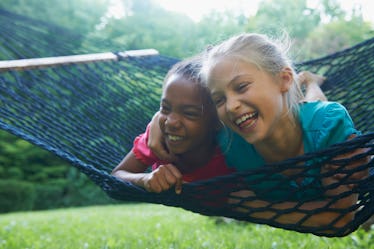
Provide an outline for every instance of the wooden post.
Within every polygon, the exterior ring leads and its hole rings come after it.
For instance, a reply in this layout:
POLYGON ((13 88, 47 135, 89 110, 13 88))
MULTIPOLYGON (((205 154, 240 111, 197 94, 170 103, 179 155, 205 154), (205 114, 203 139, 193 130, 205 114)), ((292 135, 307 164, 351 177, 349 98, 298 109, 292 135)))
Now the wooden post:
POLYGON ((86 63, 98 61, 118 60, 119 58, 148 56, 157 55, 158 51, 154 49, 146 49, 142 50, 130 50, 122 52, 115 54, 111 52, 91 54, 79 55, 62 56, 56 57, 34 58, 30 59, 8 60, 0 61, 0 72, 5 71, 16 70, 20 70, 49 67, 63 65, 71 64, 86 63))

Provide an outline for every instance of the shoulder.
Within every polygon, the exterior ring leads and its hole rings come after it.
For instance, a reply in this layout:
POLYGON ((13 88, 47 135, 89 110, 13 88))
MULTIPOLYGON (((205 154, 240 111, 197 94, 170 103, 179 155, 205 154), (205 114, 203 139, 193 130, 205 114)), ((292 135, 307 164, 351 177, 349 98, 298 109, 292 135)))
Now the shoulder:
POLYGON ((243 170, 247 170, 257 168, 263 165, 264 161, 260 155, 256 151, 252 144, 250 144, 244 139, 240 136, 234 132, 227 128, 223 128, 225 129, 221 129, 217 135, 218 144, 225 158, 227 165, 234 168, 239 171, 243 170))
POLYGON ((348 112, 344 106, 336 102, 329 102, 318 101, 314 102, 310 102, 301 104, 300 109, 300 120, 303 126, 307 129, 334 129, 340 126, 344 126, 353 127, 353 122, 348 112))
POLYGON ((300 105, 300 111, 301 115, 304 113, 309 115, 311 114, 318 117, 323 116, 327 115, 326 114, 334 116, 337 115, 348 115, 348 112, 344 106, 337 102, 323 101, 316 101, 314 102, 305 102, 300 105))
POLYGON ((359 134, 359 132, 355 129, 354 124, 346 108, 342 105, 336 102, 318 101, 314 102, 310 102, 301 104, 300 109, 300 122, 302 127, 304 138, 304 145, 307 144, 306 152, 310 152, 308 148, 312 151, 328 147, 333 144, 345 141, 352 134, 359 134))
POLYGON ((132 151, 137 159, 141 161, 143 163, 147 165, 151 165, 155 163, 159 164, 161 161, 151 150, 148 146, 149 128, 149 126, 147 126, 146 132, 137 136, 134 140, 133 145, 132 151))

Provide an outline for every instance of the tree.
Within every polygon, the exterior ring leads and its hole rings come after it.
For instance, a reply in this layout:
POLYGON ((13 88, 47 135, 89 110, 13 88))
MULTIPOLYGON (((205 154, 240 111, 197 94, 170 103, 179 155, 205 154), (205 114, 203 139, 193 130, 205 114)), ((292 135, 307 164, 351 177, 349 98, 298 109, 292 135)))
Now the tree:
POLYGON ((55 208, 63 206, 97 204, 108 203, 112 202, 104 193, 85 176, 71 165, 49 152, 33 145, 6 132, 0 130, 0 185, 2 189, 0 192, 0 204, 6 205, 0 212, 6 211, 55 208))
POLYGON ((122 0, 123 12, 123 16, 119 18, 107 16, 102 16, 103 25, 91 31, 86 40, 99 37, 104 40, 112 40, 115 46, 111 48, 120 51, 138 49, 154 48, 162 54, 180 58, 196 52, 194 49, 195 25, 191 19, 184 15, 166 11, 152 1, 148 0, 140 1, 122 0))
POLYGON ((260 3, 257 15, 249 18, 247 25, 247 31, 265 33, 278 37, 284 30, 290 35, 293 45, 290 51, 294 60, 299 62, 329 54, 350 46, 369 38, 372 37, 373 29, 370 23, 364 22, 362 16, 360 9, 354 9, 350 12, 344 11, 336 0, 328 0, 314 1, 315 6, 310 7, 307 0, 298 0, 294 1, 280 0, 265 0, 260 3))
POLYGON ((307 36, 314 28, 318 26, 321 20, 319 10, 309 8, 307 4, 307 0, 297 0, 293 1, 285 0, 265 0, 260 3, 256 16, 249 20, 249 25, 247 29, 249 31, 254 28, 257 31, 263 33, 278 34, 284 30, 297 40, 307 36))
POLYGON ((373 27, 371 23, 364 21, 361 10, 359 6, 347 12, 341 9, 336 0, 323 0, 321 6, 322 12, 325 17, 326 21, 322 23, 316 28, 304 39, 303 46, 303 54, 305 59, 315 58, 333 53, 356 44, 372 37, 374 33, 373 27))
POLYGON ((374 33, 371 27, 370 23, 363 21, 362 17, 357 16, 347 21, 343 19, 333 21, 329 23, 324 24, 315 29, 305 40, 304 46, 304 56, 307 58, 315 58, 333 53, 349 47, 372 37, 374 33))
POLYGON ((106 10, 108 4, 111 0, 64 0, 66 1, 54 0, 43 1, 39 0, 29 0, 25 1, 21 0, 2 0, 0 3, 0 8, 6 9, 6 10, 39 20, 52 23, 74 30, 78 33, 86 33, 92 30, 99 21, 100 18, 106 10))

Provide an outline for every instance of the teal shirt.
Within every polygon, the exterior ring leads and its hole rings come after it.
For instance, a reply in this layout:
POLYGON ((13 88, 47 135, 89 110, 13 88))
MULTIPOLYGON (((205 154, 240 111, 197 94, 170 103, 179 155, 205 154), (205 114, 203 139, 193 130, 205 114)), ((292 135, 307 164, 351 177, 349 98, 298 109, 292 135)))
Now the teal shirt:
MULTIPOLYGON (((334 102, 324 102, 319 101, 315 102, 309 102, 300 104, 299 119, 303 135, 304 153, 313 152, 326 148, 334 144, 347 140, 350 134, 360 134, 354 127, 353 122, 346 109, 341 104, 334 102)), ((228 129, 222 129, 218 135, 218 143, 224 154, 227 165, 234 168, 238 171, 255 170, 261 168, 265 163, 264 159, 258 154, 253 145, 246 142, 242 137, 228 129)), ((296 183, 288 180, 284 185, 285 179, 282 175, 274 175, 266 180, 261 180, 261 174, 256 174, 247 178, 250 180, 259 179, 255 186, 251 186, 257 192, 262 190, 261 195, 266 196, 272 199, 276 197, 280 198, 290 192, 288 188, 295 188, 299 186, 296 183), (269 193, 269 187, 274 186, 279 186, 279 181, 284 181, 281 184, 283 190, 278 189, 274 189, 269 193)), ((309 194, 307 188, 303 193, 294 198, 298 199, 310 196, 316 194, 317 189, 311 190, 309 194)), ((308 185, 315 180, 310 177, 304 179, 301 185, 308 185)))

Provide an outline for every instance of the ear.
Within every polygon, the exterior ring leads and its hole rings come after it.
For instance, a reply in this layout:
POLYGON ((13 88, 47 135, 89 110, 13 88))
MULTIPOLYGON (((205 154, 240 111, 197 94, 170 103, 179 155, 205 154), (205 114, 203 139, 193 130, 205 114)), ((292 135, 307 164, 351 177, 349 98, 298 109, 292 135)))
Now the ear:
POLYGON ((294 79, 293 76, 293 72, 291 68, 287 67, 284 67, 280 73, 280 82, 281 92, 283 93, 288 91, 293 83, 294 79))

